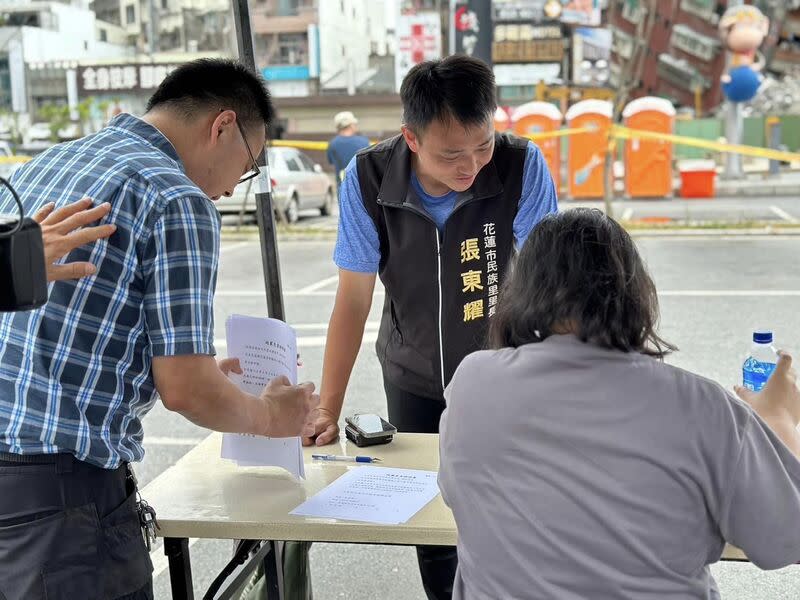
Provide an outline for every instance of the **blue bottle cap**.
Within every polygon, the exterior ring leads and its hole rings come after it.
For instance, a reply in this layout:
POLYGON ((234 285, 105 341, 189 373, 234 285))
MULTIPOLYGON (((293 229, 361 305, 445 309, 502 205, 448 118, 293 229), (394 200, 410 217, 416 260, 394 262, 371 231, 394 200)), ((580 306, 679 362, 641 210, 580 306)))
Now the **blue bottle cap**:
POLYGON ((761 344, 771 344, 773 341, 773 333, 770 331, 757 331, 753 333, 753 342, 761 344))

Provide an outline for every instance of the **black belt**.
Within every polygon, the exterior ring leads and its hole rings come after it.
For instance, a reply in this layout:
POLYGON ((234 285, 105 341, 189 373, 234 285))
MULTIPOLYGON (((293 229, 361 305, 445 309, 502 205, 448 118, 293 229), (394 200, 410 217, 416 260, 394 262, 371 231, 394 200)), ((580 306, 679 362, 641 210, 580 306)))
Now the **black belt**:
POLYGON ((76 469, 82 470, 86 469, 109 473, 114 473, 122 470, 134 489, 137 483, 133 470, 129 463, 125 462, 115 469, 106 469, 81 460, 69 453, 33 454, 18 454, 14 453, 0 452, 0 467, 4 464, 39 465, 55 465, 56 473, 68 473, 76 469))
POLYGON ((76 460, 73 455, 65 453, 41 454, 21 454, 0 452, 0 462, 7 462, 23 464, 58 464, 67 461, 72 461, 76 460))

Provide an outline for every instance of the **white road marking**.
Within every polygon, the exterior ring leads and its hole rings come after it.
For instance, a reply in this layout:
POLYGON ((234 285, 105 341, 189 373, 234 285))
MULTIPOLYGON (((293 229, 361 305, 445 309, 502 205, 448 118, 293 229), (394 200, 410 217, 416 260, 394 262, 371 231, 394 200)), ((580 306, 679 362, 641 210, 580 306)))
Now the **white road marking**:
POLYGON ((780 218, 790 223, 797 223, 799 219, 797 219, 787 212, 779 207, 774 205, 770 206, 771 211, 780 218))
POLYGON ((319 281, 315 283, 300 289, 298 292, 300 294, 312 292, 317 291, 330 285, 334 283, 338 282, 339 277, 336 275, 319 281))
POLYGON ((169 437, 145 436, 144 443, 146 445, 181 446, 195 446, 202 442, 204 438, 177 438, 169 437))
MULTIPOLYGON (((288 291, 284 292, 284 296, 295 297, 331 297, 335 296, 336 292, 335 290, 326 290, 316 291, 304 293, 298 290, 296 291, 288 291)), ((374 293, 374 297, 383 296, 384 292, 381 288, 380 290, 376 289, 374 293)))
POLYGON ((235 243, 228 245, 222 245, 220 249, 221 252, 229 252, 252 244, 249 242, 238 242, 240 243, 235 243))
MULTIPOLYGON (((800 290, 691 290, 661 290, 658 295, 671 296, 749 296, 753 295, 782 296, 793 296, 800 295, 800 290)), ((292 292, 284 292, 284 296, 299 297, 309 297, 332 296, 336 293, 333 291, 319 291, 302 293, 298 291, 292 292)), ((316 325, 298 325, 292 324, 297 330, 312 329, 316 329, 321 328, 316 325)), ((241 295, 241 292, 232 292, 222 295, 233 297, 241 295)), ((385 295, 383 290, 376 290, 375 295, 377 297, 385 295)))
POLYGON ((755 289, 751 290, 663 290, 658 292, 660 296, 687 297, 761 297, 765 296, 774 297, 791 297, 800 296, 800 290, 766 290, 755 289))
MULTIPOLYGON (((306 291, 302 290, 283 290, 284 297, 332 297, 336 295, 336 290, 326 290, 306 291)), ((215 293, 215 297, 261 297, 266 299, 266 295, 264 291, 256 290, 220 290, 215 293)), ((383 296, 385 292, 381 289, 375 289, 374 296, 383 296)))
MULTIPOLYGON (((320 330, 327 331, 328 323, 317 323, 297 324, 289 323, 294 329, 299 331, 310 330, 320 330)), ((370 321, 365 324, 365 329, 377 329, 381 323, 377 321, 370 321)))
MULTIPOLYGON (((317 336, 300 336, 297 338, 298 348, 301 349, 305 348, 324 347, 326 342, 326 335, 319 335, 317 336)), ((362 344, 374 343, 377 339, 378 335, 377 327, 374 330, 366 330, 362 339, 362 344)), ((214 346, 219 354, 225 354, 227 350, 227 343, 223 341, 215 341, 214 346)))
MULTIPOLYGON (((266 299, 266 295, 265 291, 261 290, 219 290, 215 292, 215 297, 261 297, 266 299)), ((287 292, 284 292, 284 296, 288 294, 287 292)))
MULTIPOLYGON (((164 552, 164 547, 162 543, 161 545, 150 552, 150 555, 153 566, 153 570, 152 577, 154 581, 162 573, 169 567, 168 559, 164 552)), ((190 549, 200 538, 190 538, 188 544, 190 549)))

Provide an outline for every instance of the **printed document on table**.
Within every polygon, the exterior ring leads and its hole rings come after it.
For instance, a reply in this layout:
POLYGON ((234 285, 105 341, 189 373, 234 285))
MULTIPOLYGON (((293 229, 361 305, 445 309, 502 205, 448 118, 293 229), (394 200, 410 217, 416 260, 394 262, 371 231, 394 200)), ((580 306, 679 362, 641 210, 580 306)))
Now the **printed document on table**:
POLYGON ((417 470, 364 466, 358 466, 353 468, 292 511, 292 515, 349 520, 391 525, 405 523, 439 494, 436 471, 417 470))
MULTIPOLYGON (((280 320, 239 315, 232 315, 226 320, 227 356, 239 359, 243 374, 230 373, 229 378, 245 392, 258 396, 272 379, 284 374, 294 385, 297 381, 297 347, 295 330, 280 320)), ((225 433, 222 442, 222 458, 235 460, 239 466, 275 466, 284 468, 297 477, 305 477, 302 445, 299 437, 281 438, 241 434, 225 433)))

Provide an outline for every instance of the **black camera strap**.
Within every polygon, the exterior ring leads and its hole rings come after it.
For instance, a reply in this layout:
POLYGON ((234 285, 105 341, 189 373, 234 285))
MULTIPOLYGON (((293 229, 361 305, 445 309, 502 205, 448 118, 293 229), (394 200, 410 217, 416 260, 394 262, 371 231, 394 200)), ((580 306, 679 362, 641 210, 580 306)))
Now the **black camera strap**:
POLYGON ((6 179, 0 177, 0 184, 9 190, 15 201, 19 212, 17 219, 0 216, 0 312, 8 312, 29 310, 41 307, 47 301, 47 284, 44 245, 41 228, 37 222, 30 218, 25 218, 23 205, 18 193, 6 179))
POLYGON ((24 219, 24 208, 18 194, 9 181, 2 177, 0 177, 0 183, 8 189, 12 195, 18 207, 19 214, 19 218, 15 227, 10 231, 6 232, 0 231, 0 239, 10 237, 19 232, 22 227, 24 219))

